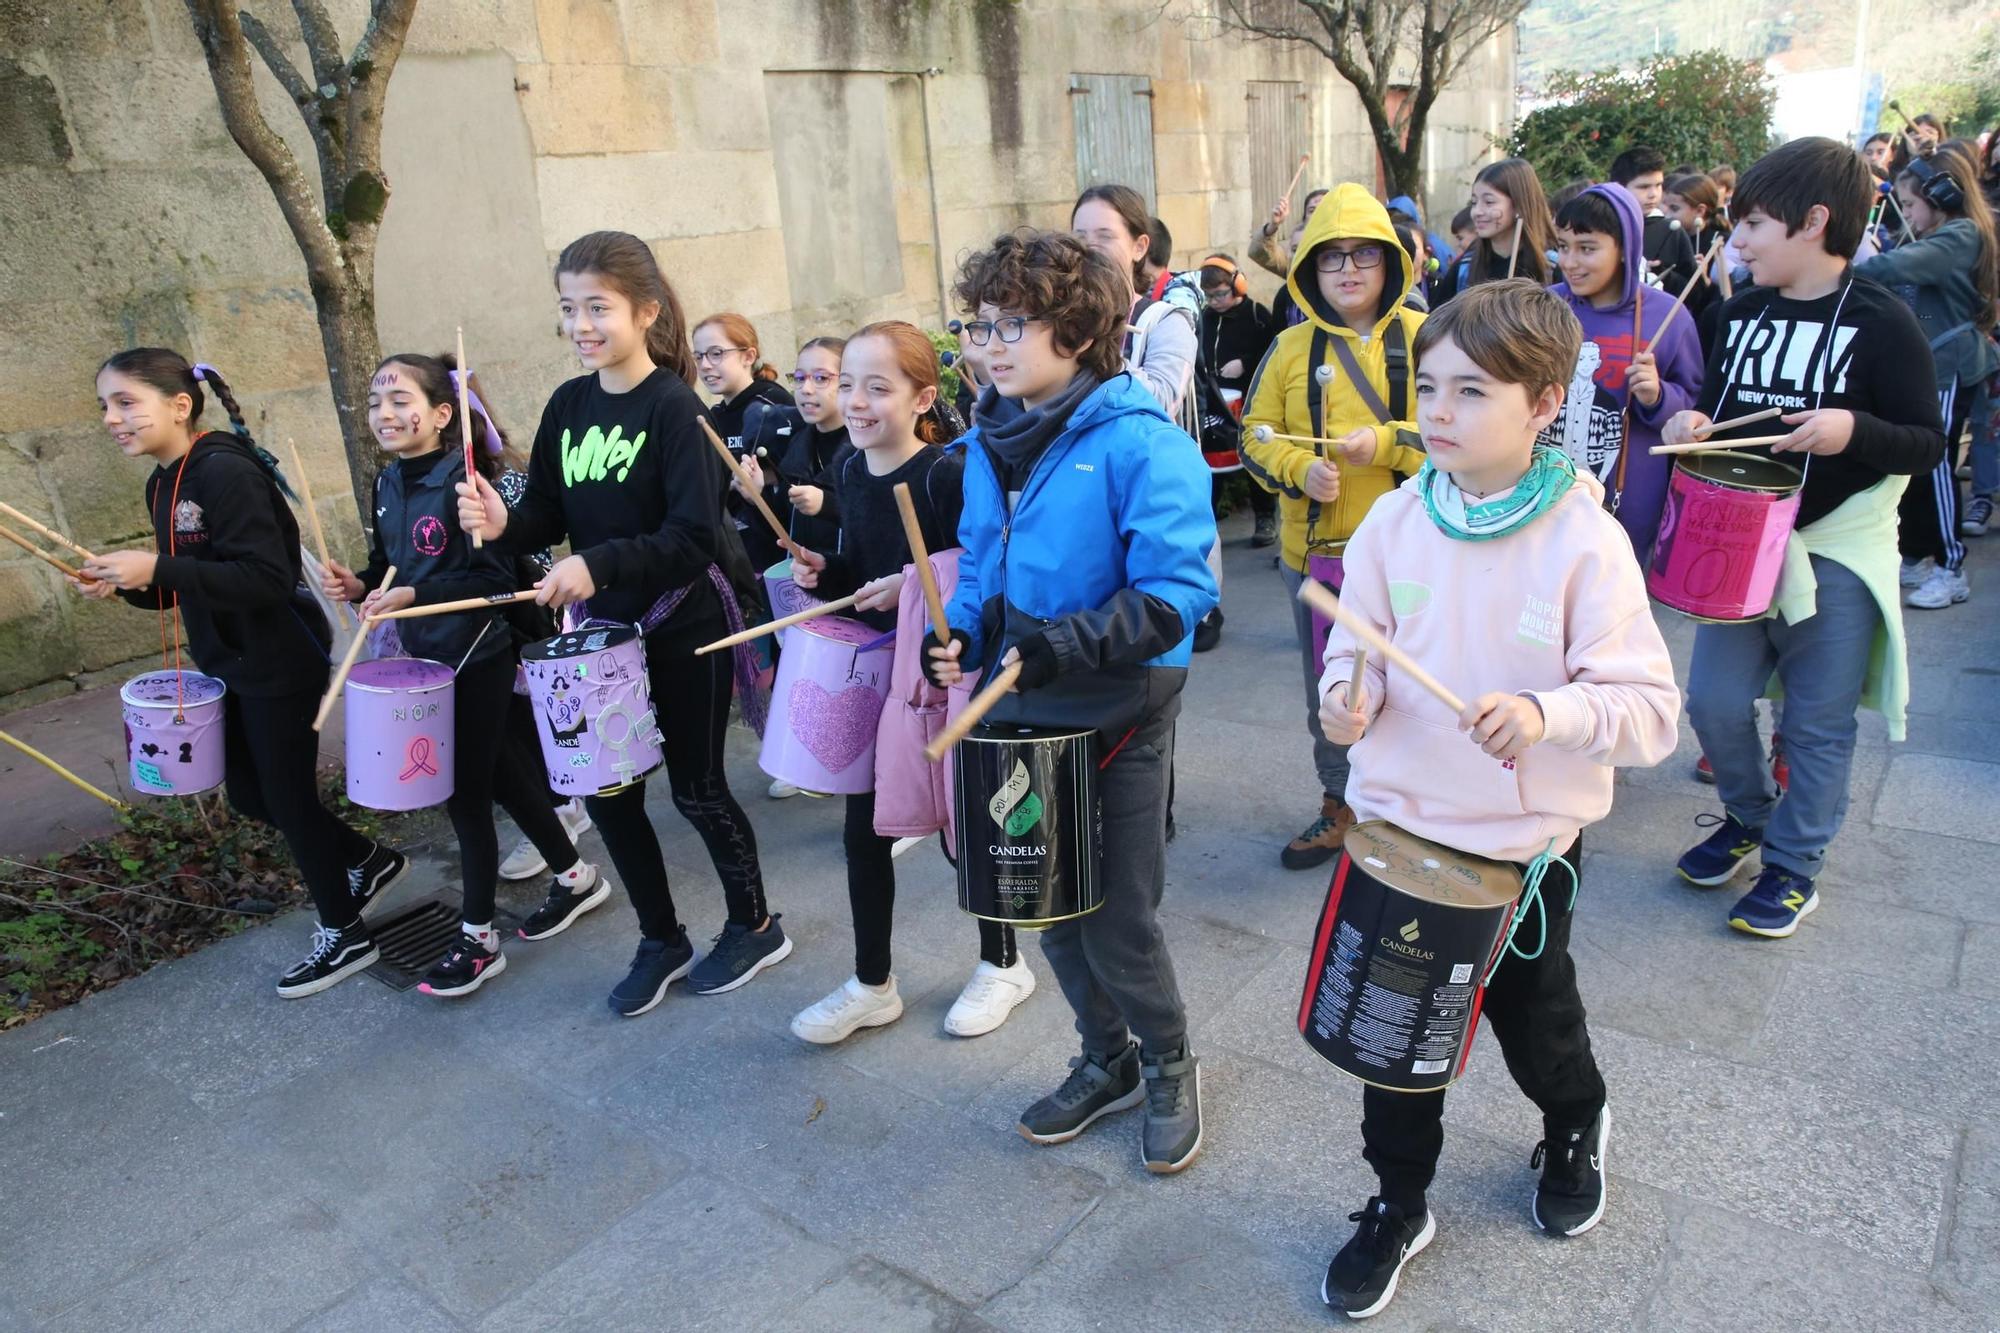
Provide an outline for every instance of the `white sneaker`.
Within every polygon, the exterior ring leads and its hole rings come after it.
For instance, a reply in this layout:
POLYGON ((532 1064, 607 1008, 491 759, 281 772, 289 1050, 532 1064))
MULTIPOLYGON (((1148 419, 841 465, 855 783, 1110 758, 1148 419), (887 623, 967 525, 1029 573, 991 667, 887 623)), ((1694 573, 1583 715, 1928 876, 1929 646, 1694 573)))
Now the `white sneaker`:
POLYGON ((892 975, 885 991, 879 992, 852 977, 823 999, 797 1014, 790 1025, 793 1034, 805 1041, 817 1044, 834 1044, 842 1041, 860 1028, 884 1026, 902 1017, 904 1005, 892 975))
MULTIPOLYGON (((522 839, 501 863, 498 872, 501 878, 511 880, 527 879, 546 873, 549 868, 545 858, 530 840, 522 839)), ((557 809, 558 817, 572 843, 576 844, 594 826, 580 799, 573 798, 557 809)))
POLYGON ((1905 559, 1900 565, 1899 582, 1902 588, 1909 589, 1921 586, 1936 568, 1935 562, 1930 556, 1916 561, 1905 559))
POLYGON ((1963 570, 1953 571, 1935 566, 1922 584, 1909 592, 1905 599, 1907 606, 1924 609, 1942 609, 1969 599, 1969 579, 1963 570))
POLYGON ((802 792, 799 787, 779 779, 774 779, 767 790, 767 796, 773 800, 787 799, 798 795, 802 792))
POLYGON ((945 1029, 951 1035, 970 1038, 989 1033, 1003 1024, 1013 1009, 1032 995, 1037 987, 1034 972, 1018 957, 1012 966, 1002 969, 982 960, 946 1016, 945 1029))
POLYGON ((591 831, 594 826, 581 798, 572 798, 556 811, 573 845, 577 844, 585 834, 591 831))

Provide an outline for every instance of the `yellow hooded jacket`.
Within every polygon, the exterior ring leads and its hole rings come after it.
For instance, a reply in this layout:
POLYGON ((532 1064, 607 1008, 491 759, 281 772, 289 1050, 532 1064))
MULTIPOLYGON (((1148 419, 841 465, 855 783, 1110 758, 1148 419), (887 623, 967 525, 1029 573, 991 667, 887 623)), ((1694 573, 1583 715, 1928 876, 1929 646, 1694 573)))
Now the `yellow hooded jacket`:
POLYGON ((1395 488, 1399 474, 1414 474, 1425 460, 1423 450, 1396 443, 1397 428, 1414 432, 1414 357, 1410 358, 1404 397, 1412 420, 1380 424, 1326 340, 1344 338, 1380 400, 1393 407, 1384 335, 1392 323, 1401 322, 1404 350, 1410 351, 1424 315, 1401 304, 1415 279, 1412 261, 1397 239, 1385 207, 1359 184, 1339 185, 1313 213, 1293 259, 1288 288, 1308 321, 1284 331, 1272 345, 1253 377, 1244 414, 1241 453, 1247 471, 1258 484, 1279 496, 1283 559, 1293 570, 1306 571, 1308 549, 1337 555, 1376 499, 1395 488), (1315 251, 1335 239, 1381 241, 1387 253, 1383 309, 1365 337, 1346 327, 1319 290, 1315 251), (1278 434, 1337 438, 1367 426, 1375 429, 1376 450, 1368 466, 1350 466, 1331 445, 1314 446, 1280 438, 1260 443, 1254 431, 1261 424, 1278 434), (1321 457, 1335 463, 1340 477, 1339 497, 1328 505, 1307 500, 1302 486, 1310 465, 1321 457), (1319 365, 1330 366, 1331 378, 1320 388, 1321 420, 1315 432, 1309 397, 1319 365), (1323 350, 1315 364, 1316 339, 1323 350))

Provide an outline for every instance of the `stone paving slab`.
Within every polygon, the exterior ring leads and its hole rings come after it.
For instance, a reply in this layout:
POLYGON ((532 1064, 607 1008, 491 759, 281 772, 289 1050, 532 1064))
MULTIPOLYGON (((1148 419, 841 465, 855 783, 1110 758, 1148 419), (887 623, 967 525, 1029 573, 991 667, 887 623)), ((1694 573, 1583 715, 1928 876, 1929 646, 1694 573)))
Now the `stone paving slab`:
POLYGON ((358 1333, 363 1330, 393 1330, 397 1333, 460 1333, 466 1326, 453 1319, 408 1284, 388 1277, 375 1277, 349 1290, 337 1302, 292 1326, 288 1333, 358 1333))

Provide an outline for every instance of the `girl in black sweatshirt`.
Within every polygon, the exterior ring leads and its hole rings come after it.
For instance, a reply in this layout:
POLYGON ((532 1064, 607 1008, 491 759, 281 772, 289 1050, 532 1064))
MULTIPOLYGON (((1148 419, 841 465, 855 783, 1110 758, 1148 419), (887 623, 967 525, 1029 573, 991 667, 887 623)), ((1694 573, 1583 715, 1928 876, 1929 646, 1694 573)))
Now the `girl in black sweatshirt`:
MULTIPOLYGON (((561 321, 587 373, 560 386, 545 409, 530 458, 527 488, 511 513, 490 483, 478 476, 458 483, 460 526, 526 552, 567 540, 572 551, 538 583, 540 603, 572 609, 573 622, 639 623, 643 630, 648 679, 674 802, 704 840, 728 902, 728 921, 699 965, 673 905, 658 837, 645 812, 643 780, 585 802, 638 913, 643 938, 628 975, 609 996, 613 1011, 633 1017, 659 1004, 671 982, 686 976, 697 994, 731 991, 790 953, 791 945, 766 903, 754 831, 728 786, 723 765, 733 660, 744 685, 748 653, 696 655, 695 648, 743 626, 739 603, 757 581, 722 507, 722 469, 701 428, 702 406, 687 383, 695 371, 679 303, 645 243, 626 233, 597 231, 566 246, 555 269, 561 321)), ((754 683, 743 690, 745 712, 758 724, 754 683)), ((582 897, 557 910, 582 911, 582 897)))
MULTIPOLYGON (((778 382, 778 371, 762 359, 757 332, 749 320, 741 314, 726 312, 708 316, 690 331, 696 370, 703 388, 719 400, 708 410, 711 422, 735 455, 755 457, 754 447, 745 437, 758 435, 756 418, 770 407, 790 407, 794 399, 778 382)), ((734 493, 729 496, 732 519, 754 568, 762 571, 784 554, 771 531, 745 499, 734 493)), ((781 524, 789 522, 790 510, 784 487, 777 483, 777 460, 766 458, 756 482, 781 524)))
POLYGON ((223 680, 227 799, 240 813, 278 827, 302 872, 320 918, 310 951, 277 984, 280 997, 298 998, 319 992, 378 960, 379 952, 360 913, 408 867, 404 855, 361 836, 320 804, 316 781, 317 739, 311 725, 327 683, 331 629, 302 584, 303 565, 297 525, 282 495, 275 462, 253 443, 231 391, 213 367, 191 364, 171 349, 137 348, 110 357, 97 374, 97 392, 106 427, 127 457, 149 457, 157 464, 144 492, 158 550, 103 552, 86 563, 78 590, 96 599, 113 595, 163 616, 171 609, 200 671, 223 680), (217 394, 235 432, 197 432, 207 390, 217 394))
MULTIPOLYGON (((832 468, 831 489, 841 519, 833 549, 794 556, 797 582, 832 600, 858 592, 853 614, 876 630, 894 630, 910 551, 894 490, 907 483, 928 552, 957 546, 965 452, 941 447, 949 439, 938 410, 939 366, 936 351, 920 329, 898 320, 864 326, 845 345, 840 370, 840 402, 853 449, 832 468)), ((793 1034, 815 1044, 837 1044, 859 1028, 887 1025, 901 1016, 904 1007, 891 968, 891 930, 895 891, 892 838, 876 833, 873 790, 847 798, 844 840, 856 944, 855 974, 792 1020, 793 1034)), ((1033 974, 1015 953, 1013 931, 1001 923, 980 921, 981 962, 945 1022, 953 1035, 976 1036, 995 1028, 1036 988, 1033 974)), ((899 631, 922 635, 921 624, 899 631)))
MULTIPOLYGON (((469 995, 507 965, 493 924, 499 857, 492 807, 496 798, 557 873, 548 905, 530 917, 521 936, 542 939, 545 914, 559 916, 572 899, 582 898, 581 911, 602 903, 610 894, 593 867, 582 861, 556 812, 550 787, 508 722, 520 653, 505 613, 499 606, 395 621, 405 655, 454 665, 454 789, 446 805, 461 848, 463 902, 461 939, 432 966, 418 990, 437 997, 469 995)), ((371 378, 367 404, 369 427, 394 462, 377 476, 373 498, 374 528, 369 563, 359 574, 331 561, 322 581, 325 593, 337 601, 364 601, 364 616, 476 597, 507 595, 518 588, 520 562, 497 545, 475 549, 458 525, 456 485, 466 474, 458 412, 457 368, 450 359, 402 353, 382 361, 371 378), (386 593, 380 589, 390 565, 398 569, 397 583, 386 593)), ((497 473, 505 442, 467 385, 476 464, 489 481, 497 473)))
MULTIPOLYGON (((815 550, 828 549, 839 539, 838 502, 831 492, 831 469, 852 452, 840 408, 839 379, 845 339, 822 335, 801 346, 792 376, 796 407, 805 425, 776 469, 794 513, 790 531, 796 542, 815 550)), ((745 460, 750 467, 759 468, 757 459, 745 460)))

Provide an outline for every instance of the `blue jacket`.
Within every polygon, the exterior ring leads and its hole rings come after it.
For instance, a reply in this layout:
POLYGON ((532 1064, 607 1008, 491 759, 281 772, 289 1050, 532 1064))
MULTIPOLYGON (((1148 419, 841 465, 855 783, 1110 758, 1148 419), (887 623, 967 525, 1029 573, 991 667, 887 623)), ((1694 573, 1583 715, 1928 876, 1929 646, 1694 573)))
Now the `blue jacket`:
POLYGON ((962 664, 970 668, 999 660, 1017 639, 1044 630, 1057 656, 1058 676, 1044 687, 1006 697, 989 716, 994 722, 1092 728, 1115 735, 1164 715, 1175 705, 1191 658, 1193 626, 1219 603, 1219 587, 1206 559, 1218 539, 1210 502, 1210 475, 1196 447, 1129 373, 1122 373, 1092 391, 1036 460, 1010 516, 997 465, 977 425, 967 435, 959 579, 946 619, 970 639, 962 664))

